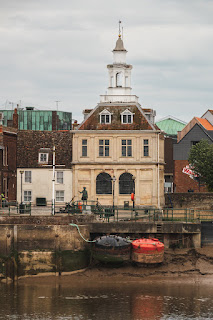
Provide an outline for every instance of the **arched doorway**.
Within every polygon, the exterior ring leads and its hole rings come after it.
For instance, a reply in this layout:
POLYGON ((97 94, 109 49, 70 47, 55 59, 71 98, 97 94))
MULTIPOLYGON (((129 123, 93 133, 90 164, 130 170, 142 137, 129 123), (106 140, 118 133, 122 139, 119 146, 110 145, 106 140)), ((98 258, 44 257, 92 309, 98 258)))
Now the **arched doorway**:
POLYGON ((112 180, 111 176, 107 173, 103 172, 98 175, 96 179, 96 194, 112 194, 112 180))
POLYGON ((134 192, 134 182, 133 175, 129 173, 125 172, 126 173, 121 174, 119 178, 119 194, 130 194, 134 192))

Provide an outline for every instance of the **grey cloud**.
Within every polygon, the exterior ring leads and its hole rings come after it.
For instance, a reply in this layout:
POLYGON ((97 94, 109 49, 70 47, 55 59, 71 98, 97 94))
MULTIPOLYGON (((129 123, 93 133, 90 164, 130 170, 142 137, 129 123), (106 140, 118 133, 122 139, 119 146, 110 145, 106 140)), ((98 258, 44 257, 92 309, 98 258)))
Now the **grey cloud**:
POLYGON ((142 105, 155 108, 158 114, 164 116, 171 114, 182 119, 189 120, 191 116, 200 115, 208 108, 212 107, 213 94, 211 89, 213 81, 213 25, 212 21, 213 9, 213 1, 204 0, 161 0, 136 0, 132 3, 128 0, 118 1, 110 0, 106 2, 94 0, 68 0, 57 1, 53 0, 11 0, 6 2, 2 0, 0 16, 0 51, 1 85, 0 104, 3 105, 6 100, 15 101, 22 99, 24 104, 46 106, 54 108, 56 100, 61 100, 60 109, 72 111, 74 118, 80 119, 83 108, 94 107, 99 101, 99 95, 105 93, 108 83, 106 64, 112 63, 112 53, 118 33, 118 19, 124 20, 124 40, 125 46, 128 51, 127 61, 133 65, 133 79, 132 84, 134 93, 138 95, 142 105))

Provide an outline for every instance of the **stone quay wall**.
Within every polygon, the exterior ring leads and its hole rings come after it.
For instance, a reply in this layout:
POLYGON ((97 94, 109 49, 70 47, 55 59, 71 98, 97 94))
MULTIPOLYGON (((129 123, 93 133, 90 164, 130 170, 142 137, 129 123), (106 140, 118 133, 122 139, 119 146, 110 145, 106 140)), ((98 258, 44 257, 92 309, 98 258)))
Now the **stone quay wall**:
MULTIPOLYGON (((75 226, 68 225, 71 223, 79 223, 79 218, 71 217, 25 217, 21 218, 15 217, 0 217, 0 273, 2 277, 9 278, 14 280, 23 275, 35 275, 39 273, 50 272, 60 274, 63 272, 72 271, 86 267, 89 263, 90 255, 88 244, 83 240, 75 226)), ((90 239, 89 226, 80 224, 79 228, 82 235, 85 239, 90 239)))
POLYGON ((186 193, 171 193, 165 194, 165 207, 170 207, 172 202, 173 208, 188 208, 202 210, 200 211, 207 210, 213 210, 213 192, 199 193, 188 192, 186 193))

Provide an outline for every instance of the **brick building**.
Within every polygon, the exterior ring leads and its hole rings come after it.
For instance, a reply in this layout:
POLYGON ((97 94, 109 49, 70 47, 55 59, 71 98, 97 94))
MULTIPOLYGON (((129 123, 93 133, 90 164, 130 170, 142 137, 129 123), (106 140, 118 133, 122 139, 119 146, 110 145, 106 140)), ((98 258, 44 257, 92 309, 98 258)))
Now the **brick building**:
POLYGON ((37 198, 45 198, 47 203, 48 204, 52 202, 53 158, 53 146, 55 146, 55 196, 56 202, 62 203, 70 201, 72 197, 72 172, 71 168, 72 154, 72 133, 69 131, 36 131, 24 130, 18 132, 17 149, 17 200, 21 203, 21 192, 23 202, 30 202, 36 205, 37 198), (22 179, 22 193, 21 190, 21 177, 22 179))
POLYGON ((165 137, 164 150, 165 163, 164 172, 164 181, 165 179, 164 188, 165 192, 173 192, 173 178, 174 180, 173 174, 174 170, 173 151, 173 145, 176 144, 178 131, 181 131, 185 126, 186 124, 187 123, 170 115, 168 116, 163 118, 157 121, 156 124, 164 133, 165 137))
POLYGON ((17 129, 13 128, 9 128, 1 125, 0 128, 0 193, 4 193, 5 197, 8 201, 12 201, 16 200, 16 162, 17 158, 16 154, 17 136, 17 129))
POLYGON ((175 192, 188 192, 188 190, 192 190, 195 192, 203 192, 207 191, 205 186, 200 186, 199 180, 195 180, 191 179, 189 175, 183 173, 183 168, 189 165, 188 158, 191 147, 203 139, 207 140, 211 143, 213 143, 213 125, 207 119, 203 118, 194 117, 184 128, 181 132, 178 132, 178 137, 177 144, 174 145, 174 178, 175 192))

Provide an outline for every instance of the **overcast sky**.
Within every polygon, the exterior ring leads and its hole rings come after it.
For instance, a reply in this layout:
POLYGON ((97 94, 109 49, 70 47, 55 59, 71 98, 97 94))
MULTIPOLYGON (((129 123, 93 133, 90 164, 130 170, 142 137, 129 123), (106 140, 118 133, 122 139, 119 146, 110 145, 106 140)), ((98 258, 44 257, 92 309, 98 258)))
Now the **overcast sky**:
POLYGON ((193 116, 201 116, 208 108, 213 109, 213 0, 207 0, 105 0, 0 0, 0 82, 0 105, 2 109, 8 101, 16 103, 21 100, 23 106, 27 105, 49 109, 56 109, 56 100, 60 101, 59 110, 72 112, 74 119, 82 120, 82 111, 86 108, 94 108, 100 100, 99 94, 105 94, 108 84, 108 75, 106 65, 112 62, 112 53, 118 34, 118 23, 119 19, 123 22, 124 32, 124 44, 127 51, 127 62, 133 65, 132 76, 132 82, 133 94, 139 95, 139 101, 143 108, 154 108, 157 113, 157 119, 170 115, 188 122, 193 116))

